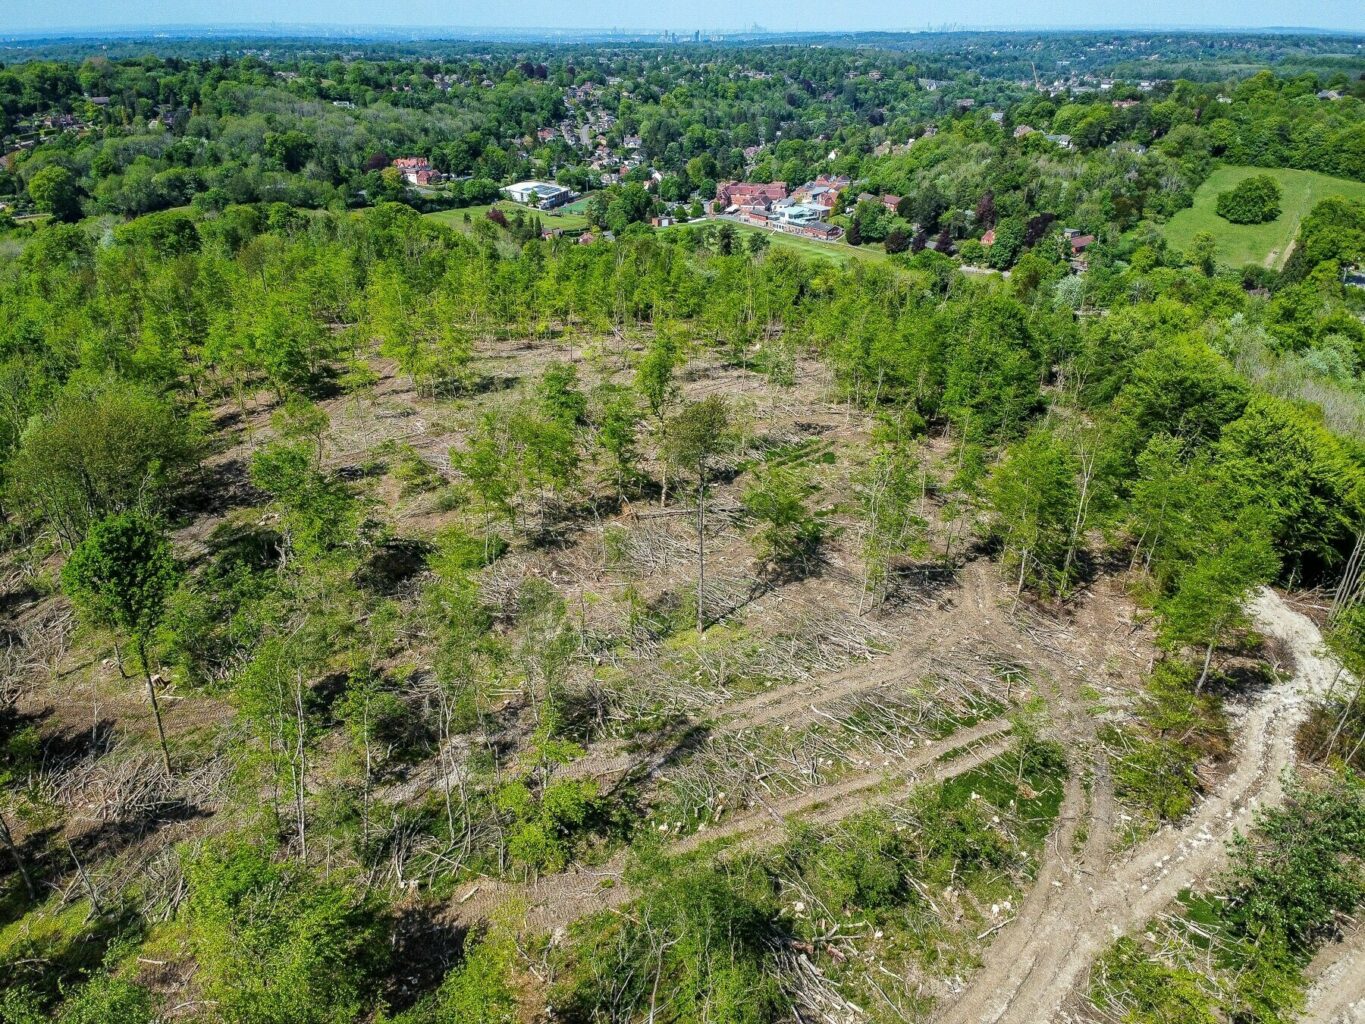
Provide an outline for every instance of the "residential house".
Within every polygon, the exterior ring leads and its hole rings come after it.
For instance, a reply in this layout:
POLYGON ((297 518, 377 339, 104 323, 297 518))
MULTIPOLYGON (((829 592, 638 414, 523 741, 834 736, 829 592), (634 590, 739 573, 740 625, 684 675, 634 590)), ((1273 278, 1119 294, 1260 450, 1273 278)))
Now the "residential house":
POLYGON ((1013 139, 1020 139, 1035 133, 1036 129, 1028 125, 1018 125, 1013 133, 1013 139))
POLYGON ((414 185, 428 186, 442 180, 441 173, 433 169, 427 157, 402 157, 392 160, 392 166, 399 171, 405 182, 414 185))

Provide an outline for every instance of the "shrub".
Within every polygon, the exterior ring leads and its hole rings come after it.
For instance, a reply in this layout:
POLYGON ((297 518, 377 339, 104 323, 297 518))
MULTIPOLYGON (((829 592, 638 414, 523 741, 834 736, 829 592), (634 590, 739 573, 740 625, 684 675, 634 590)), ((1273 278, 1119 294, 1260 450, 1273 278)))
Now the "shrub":
POLYGON ((207 997, 217 1000, 216 1018, 228 1024, 321 1024, 354 1019, 363 1013, 387 944, 373 907, 342 886, 319 880, 298 862, 274 863, 264 852, 244 843, 223 840, 210 846, 191 866, 189 922, 200 981, 207 997))
POLYGON ((1233 224, 1258 224, 1272 221, 1280 215, 1282 195, 1280 187, 1274 179, 1267 175, 1257 175, 1244 179, 1233 188, 1218 195, 1216 202, 1216 213, 1233 224))

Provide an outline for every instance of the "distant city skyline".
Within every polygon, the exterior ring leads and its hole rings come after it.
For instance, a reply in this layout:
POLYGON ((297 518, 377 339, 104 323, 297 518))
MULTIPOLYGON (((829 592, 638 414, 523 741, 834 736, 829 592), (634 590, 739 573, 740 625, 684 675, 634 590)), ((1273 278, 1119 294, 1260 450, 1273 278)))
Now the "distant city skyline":
POLYGON ((568 4, 539 0, 508 0, 490 5, 454 5, 436 0, 390 0, 380 6, 366 0, 233 0, 109 0, 71 4, 54 0, 8 1, 0 11, 0 33, 206 28, 229 25, 240 28, 442 30, 534 30, 708 33, 748 31, 754 24, 775 32, 834 31, 906 31, 954 29, 1243 29, 1297 28, 1365 32, 1365 1, 1349 0, 1151 0, 1139 6, 1108 0, 1080 4, 1070 0, 1037 0, 1025 6, 1014 0, 956 0, 952 3, 865 0, 854 7, 813 0, 754 0, 740 7, 727 0, 700 0, 659 8, 616 0, 592 0, 568 4))

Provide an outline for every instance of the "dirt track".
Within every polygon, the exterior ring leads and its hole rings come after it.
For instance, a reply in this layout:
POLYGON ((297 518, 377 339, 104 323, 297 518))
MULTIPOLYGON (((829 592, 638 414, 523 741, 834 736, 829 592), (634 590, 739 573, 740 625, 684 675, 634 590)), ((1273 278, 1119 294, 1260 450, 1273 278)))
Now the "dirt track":
POLYGON ((1094 960, 1118 937, 1140 926, 1183 889, 1211 875, 1223 863, 1225 842, 1235 830, 1247 827, 1256 808, 1282 799, 1281 771, 1292 762, 1294 734, 1308 707, 1307 696, 1327 690, 1336 666, 1320 654, 1321 638, 1313 623, 1269 591, 1261 591, 1249 608, 1262 631, 1281 640, 1294 653, 1295 677, 1272 688, 1233 725, 1239 739, 1232 770, 1219 792, 1210 797, 1179 827, 1165 829, 1106 871, 1091 869, 1084 857, 1071 861, 1065 840, 1077 799, 1070 788, 1054 857, 1045 867, 1018 920, 1002 934, 987 955, 985 964, 962 997, 948 1007, 938 1020, 955 1024, 1010 1022, 1028 1024, 1059 1019, 1062 1008, 1083 983, 1094 960))
MULTIPOLYGON (((741 846, 746 849, 760 849, 780 843, 786 836, 784 817, 814 810, 818 811, 804 820, 827 825, 877 805, 903 799, 917 786, 944 781, 974 769, 1009 749, 1009 722, 996 719, 962 731, 940 742, 924 747, 913 760, 886 771, 856 776, 731 820, 722 826, 681 839, 671 850, 682 854, 712 840, 742 835, 741 846), (884 792, 879 786, 896 778, 901 771, 913 773, 904 785, 884 792)), ((451 910, 452 919, 466 925, 508 914, 521 934, 558 933, 579 917, 624 904, 632 895, 624 880, 625 854, 619 854, 595 869, 578 867, 564 873, 546 876, 528 885, 487 880, 463 888, 451 910)))
MULTIPOLYGON (((955 775, 967 771, 1004 752, 1009 745, 1010 722, 1000 719, 994 719, 954 733, 942 741, 924 746, 912 757, 890 769, 858 773, 825 787, 821 787, 766 805, 762 811, 737 816, 721 824, 685 837, 673 846, 674 852, 685 853, 713 840, 758 832, 765 836, 773 832, 779 840, 787 817, 819 810, 838 800, 838 805, 804 818, 811 823, 836 821, 883 802, 892 802, 933 778, 944 777, 933 769, 937 761, 947 761, 945 767, 955 775), (905 785, 886 793, 881 792, 882 786, 902 773, 910 775, 905 785)), ((761 845, 755 836, 745 840, 745 846, 761 845)))
POLYGON ((1302 1020, 1303 1024, 1365 1024, 1365 928, 1358 928, 1342 941, 1325 947, 1311 965, 1308 973, 1312 979, 1302 1020))

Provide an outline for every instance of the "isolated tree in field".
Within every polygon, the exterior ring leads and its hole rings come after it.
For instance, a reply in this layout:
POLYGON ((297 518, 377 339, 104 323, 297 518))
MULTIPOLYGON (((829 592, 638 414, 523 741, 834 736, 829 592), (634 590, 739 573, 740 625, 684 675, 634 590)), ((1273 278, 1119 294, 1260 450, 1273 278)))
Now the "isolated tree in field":
POLYGON ((714 395, 688 406, 669 422, 665 454, 668 462, 681 471, 692 473, 697 482, 697 505, 696 524, 698 544, 698 561, 696 595, 698 633, 705 630, 704 598, 705 552, 705 493, 714 459, 732 447, 732 437, 729 407, 723 397, 714 395))
POLYGON ((170 775, 170 756, 156 690, 147 656, 147 643, 162 618, 166 601, 180 577, 169 543, 160 527, 142 514, 130 511, 107 518, 96 524, 73 552, 62 571, 63 589, 93 622, 123 633, 134 645, 146 682, 156 724, 166 773, 170 775))
POLYGON ((1179 577, 1172 595, 1160 603, 1163 619, 1161 632, 1163 642, 1170 647, 1202 647, 1204 652, 1201 672, 1196 683, 1196 692, 1201 691, 1209 673, 1213 654, 1219 642, 1244 621, 1244 606, 1254 589, 1268 581, 1278 569, 1278 559, 1266 534, 1254 524, 1243 522, 1221 523, 1211 531, 1206 543, 1206 551, 1179 577))
POLYGON ((1217 195, 1215 208, 1218 215, 1234 224, 1258 224, 1272 221, 1281 214, 1282 191, 1278 183, 1268 175, 1255 175, 1244 179, 1231 189, 1217 195))

